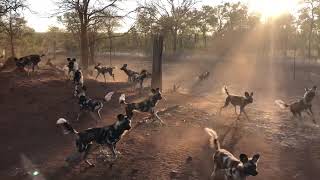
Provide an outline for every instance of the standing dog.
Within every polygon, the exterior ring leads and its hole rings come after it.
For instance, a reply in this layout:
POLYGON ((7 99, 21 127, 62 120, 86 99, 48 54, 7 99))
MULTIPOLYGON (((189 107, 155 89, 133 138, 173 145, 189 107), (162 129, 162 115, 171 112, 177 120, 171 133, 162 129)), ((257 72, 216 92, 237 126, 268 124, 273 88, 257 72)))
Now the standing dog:
POLYGON ((95 166, 86 159, 90 152, 93 142, 103 146, 107 146, 112 152, 114 159, 118 158, 117 157, 116 145, 117 143, 125 133, 131 129, 131 119, 126 116, 120 114, 117 116, 117 120, 114 124, 107 126, 96 128, 91 128, 81 132, 76 131, 64 118, 60 118, 56 123, 63 128, 64 134, 71 134, 75 135, 76 141, 75 139, 76 144, 77 152, 83 155, 82 160, 86 160, 84 161, 91 166, 95 166))
POLYGON ((128 82, 133 82, 135 76, 139 75, 139 73, 132 70, 127 69, 127 64, 123 64, 123 66, 119 69, 125 72, 128 77, 128 82))
POLYGON ((74 74, 79 68, 79 67, 78 63, 77 63, 75 58, 71 59, 72 58, 67 58, 68 63, 67 68, 68 66, 68 76, 70 77, 74 76, 74 74), (71 72, 72 73, 71 75, 73 76, 70 76, 70 74, 71 72))
POLYGON ((105 74, 108 73, 113 79, 114 81, 115 79, 115 75, 114 77, 113 71, 115 68, 116 67, 111 67, 101 66, 101 64, 99 63, 94 67, 97 71, 97 73, 96 80, 100 74, 102 74, 104 78, 106 84, 106 79, 105 74))
POLYGON ((18 60, 15 58, 16 63, 17 67, 21 68, 25 68, 26 66, 30 66, 32 67, 32 71, 33 73, 36 66, 39 70, 39 66, 38 65, 41 60, 41 57, 45 56, 44 54, 40 55, 37 55, 33 54, 31 55, 25 56, 18 59, 18 60))
MULTIPOLYGON (((80 95, 79 100, 80 111, 79 112, 77 118, 78 121, 82 113, 86 112, 90 112, 92 113, 96 112, 98 116, 100 121, 102 121, 101 115, 100 112, 102 110, 104 103, 110 101, 112 96, 115 93, 113 92, 109 92, 104 98, 101 102, 101 100, 94 99, 90 99, 92 98, 87 97, 85 93, 80 95)), ((97 119, 96 122, 97 123, 98 123, 97 119)))
POLYGON ((305 93, 302 99, 299 100, 291 104, 287 104, 281 100, 276 100, 275 103, 281 107, 279 108, 283 108, 284 109, 289 107, 291 112, 295 118, 296 118, 298 115, 301 120, 302 115, 301 115, 303 111, 306 111, 313 119, 313 121, 316 125, 316 123, 312 109, 312 101, 314 98, 316 94, 317 86, 313 86, 312 88, 305 88, 305 93))
POLYGON ((125 100, 125 94, 122 94, 119 99, 119 103, 122 104, 126 105, 125 106, 126 115, 130 118, 132 118, 133 114, 133 111, 144 112, 149 113, 151 116, 148 118, 155 118, 159 120, 161 124, 165 124, 164 123, 155 111, 155 107, 160 100, 162 99, 162 95, 159 88, 155 89, 153 89, 151 90, 152 94, 149 98, 143 101, 136 103, 127 103, 125 100))
POLYGON ((260 155, 259 154, 255 154, 252 158, 247 158, 249 157, 245 154, 240 154, 239 160, 235 157, 228 151, 220 148, 220 145, 217 134, 214 130, 207 128, 205 128, 206 133, 210 136, 210 140, 209 143, 211 148, 215 149, 215 151, 213 155, 213 170, 211 176, 213 178, 214 178, 216 173, 219 169, 224 171, 224 175, 226 180, 244 180, 249 176, 254 176, 258 175, 257 166, 258 161, 260 157, 260 155))
POLYGON ((247 92, 245 92, 245 96, 242 96, 230 95, 226 86, 225 85, 224 90, 227 95, 227 98, 226 98, 224 106, 221 107, 219 113, 221 114, 222 109, 228 106, 230 102, 234 107, 235 111, 235 114, 237 114, 236 110, 236 106, 239 106, 240 108, 240 113, 237 117, 238 120, 243 112, 248 120, 248 117, 246 113, 244 108, 249 104, 253 103, 253 92, 250 93, 250 94, 247 92))

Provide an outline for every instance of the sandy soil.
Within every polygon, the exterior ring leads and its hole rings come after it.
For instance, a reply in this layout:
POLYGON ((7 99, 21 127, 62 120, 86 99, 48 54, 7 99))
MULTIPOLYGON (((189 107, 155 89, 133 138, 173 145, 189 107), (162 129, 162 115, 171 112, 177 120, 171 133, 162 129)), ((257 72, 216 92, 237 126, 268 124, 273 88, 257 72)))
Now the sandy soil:
MULTIPOLYGON (((66 167, 64 159, 75 150, 71 137, 62 135, 61 130, 54 124, 59 117, 65 117, 72 121, 78 112, 76 100, 72 98, 72 84, 64 79, 62 75, 51 70, 43 68, 38 73, 26 78, 24 74, 7 71, 0 73, 0 108, 1 112, 0 125, 0 139, 1 143, 0 154, 0 179, 98 179, 209 179, 212 164, 211 160, 212 152, 207 144, 207 137, 203 130, 204 126, 217 130, 223 146, 237 156, 241 153, 252 155, 257 152, 262 155, 258 166, 259 175, 247 179, 268 180, 290 180, 294 179, 303 180, 315 180, 319 178, 320 160, 320 131, 319 126, 312 123, 309 117, 305 116, 303 121, 294 120, 288 111, 279 109, 274 103, 275 98, 291 102, 304 94, 304 87, 309 87, 320 82, 317 73, 320 67, 299 64, 297 71, 297 79, 293 81, 291 72, 292 66, 291 61, 283 62, 278 60, 260 61, 253 57, 234 56, 224 60, 190 60, 170 62, 166 62, 164 66, 164 78, 166 90, 170 89, 175 82, 181 85, 183 93, 165 93, 167 101, 162 101, 158 108, 176 107, 161 115, 167 126, 162 127, 157 124, 143 124, 135 128, 120 141, 118 149, 121 153, 120 157, 113 163, 101 161, 97 150, 89 158, 96 163, 96 168, 87 168, 84 163, 72 168, 66 167), (232 107, 226 108, 220 116, 216 113, 223 104, 226 95, 220 90, 224 85, 228 85, 230 93, 241 94, 245 91, 254 91, 254 103, 246 108, 250 119, 241 118, 237 124, 232 107), (195 83, 195 76, 205 70, 210 70, 213 74, 207 82, 195 83), (30 175, 35 171, 39 171, 40 175, 34 176, 30 175), (314 71, 310 76, 304 71, 314 71)), ((126 83, 122 72, 116 71, 117 82, 110 82, 106 84, 90 79, 86 80, 90 96, 99 98, 109 91, 116 91, 114 98, 104 106, 102 115, 104 120, 99 125, 112 124, 117 114, 123 112, 117 99, 121 93, 126 93, 130 102, 144 97, 148 93, 138 94, 126 83)), ((77 129, 81 130, 94 126, 94 122, 90 116, 83 116, 79 122, 72 122, 77 129)), ((150 62, 131 59, 128 63, 133 69, 150 68, 150 62)), ((318 124, 320 124, 319 111, 320 102, 317 97, 314 102, 314 109, 318 124)), ((134 127, 144 115, 135 115, 133 122, 134 127)), ((117 67, 127 61, 123 59, 114 62, 117 67)))

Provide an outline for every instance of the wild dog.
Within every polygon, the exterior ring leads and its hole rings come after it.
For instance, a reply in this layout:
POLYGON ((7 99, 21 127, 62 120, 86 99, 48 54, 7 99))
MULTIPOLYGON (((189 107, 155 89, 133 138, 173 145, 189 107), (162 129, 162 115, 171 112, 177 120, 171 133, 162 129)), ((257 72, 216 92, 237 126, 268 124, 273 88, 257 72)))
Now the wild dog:
POLYGON ((280 106, 280 108, 284 109, 289 107, 291 112, 295 118, 296 118, 298 115, 300 120, 302 117, 302 112, 306 112, 311 116, 314 123, 316 124, 315 117, 314 119, 314 114, 312 110, 312 101, 314 98, 316 94, 317 86, 313 86, 312 88, 305 88, 305 93, 302 99, 301 99, 290 104, 286 104, 284 101, 280 100, 276 100, 275 103, 280 106))
POLYGON ((74 76, 74 74, 79 68, 79 67, 78 63, 77 63, 75 58, 71 59, 72 58, 67 58, 68 63, 67 68, 68 66, 68 75, 69 77, 74 76), (69 74, 72 73, 71 75, 69 74))
POLYGON ((86 95, 86 90, 87 90, 86 86, 82 85, 78 84, 80 85, 75 85, 74 92, 73 93, 74 97, 76 97, 80 98, 80 96, 86 95))
POLYGON ((148 71, 144 69, 139 73, 141 74, 137 74, 133 76, 132 81, 135 85, 135 86, 139 85, 139 88, 142 89, 143 87, 143 83, 145 79, 151 76, 151 73, 147 72, 148 71))
POLYGON ((115 75, 114 77, 113 71, 115 68, 116 67, 111 67, 101 66, 101 64, 99 63, 94 67, 97 71, 97 75, 95 79, 97 79, 100 74, 102 74, 104 78, 106 84, 106 79, 105 74, 108 73, 113 79, 114 81, 115 79, 115 75))
POLYGON ((224 174, 226 180, 244 180, 249 176, 256 176, 258 175, 257 166, 258 161, 260 157, 260 155, 259 154, 255 154, 252 158, 247 158, 249 157, 245 154, 240 154, 239 159, 241 160, 238 160, 233 154, 228 151, 224 149, 221 149, 217 134, 215 131, 209 128, 205 128, 206 133, 210 136, 209 142, 209 146, 213 149, 215 150, 213 156, 213 170, 210 177, 214 178, 218 170, 223 170, 224 174))
POLYGON ((198 80, 201 81, 208 79, 208 78, 210 74, 211 73, 207 71, 203 73, 198 76, 198 80))
POLYGON ((160 121, 161 124, 165 124, 164 123, 155 110, 155 107, 160 100, 162 99, 162 95, 159 88, 155 89, 153 89, 151 90, 152 94, 150 97, 143 101, 136 103, 127 103, 125 99, 125 94, 122 94, 119 99, 119 103, 122 104, 126 105, 125 106, 126 115, 130 118, 132 118, 133 114, 134 111, 141 112, 149 113, 151 116, 147 118, 149 119, 153 118, 153 121, 155 121, 154 117, 155 118, 160 121))
MULTIPOLYGON (((78 121, 82 113, 86 112, 97 113, 98 116, 100 121, 102 121, 102 118, 100 113, 103 107, 104 103, 110 101, 114 92, 111 92, 107 93, 103 100, 92 99, 90 98, 84 93, 79 96, 79 102, 80 110, 77 117, 77 121, 78 121)), ((96 123, 98 123, 98 120, 96 120, 96 123)))
MULTIPOLYGON (((120 114, 117 116, 117 120, 114 124, 107 126, 95 128, 92 128, 79 132, 72 127, 67 120, 63 118, 59 118, 56 124, 62 127, 64 134, 73 134, 75 137, 76 147, 76 151, 82 156, 82 160, 85 160, 86 163, 91 166, 95 166, 86 159, 92 148, 92 144, 95 143, 99 145, 105 146, 109 148, 113 154, 113 158, 116 159, 119 153, 116 150, 116 146, 117 142, 121 139, 125 132, 131 130, 131 119, 124 115, 120 114)), ((66 161, 71 161, 68 157, 66 161)))
POLYGON ((244 96, 230 95, 226 86, 225 85, 224 90, 227 95, 227 98, 226 98, 224 106, 221 107, 219 113, 221 114, 222 109, 228 106, 230 102, 234 107, 235 111, 235 114, 237 114, 236 110, 236 106, 239 106, 240 108, 240 114, 238 114, 237 119, 239 119, 241 114, 244 113, 247 119, 249 119, 245 111, 245 107, 249 104, 253 103, 253 92, 250 93, 250 94, 247 92, 245 92, 244 96))
POLYGON ((73 83, 76 85, 81 85, 82 86, 84 82, 84 78, 81 70, 79 67, 79 69, 75 71, 73 79, 73 83))
POLYGON ((39 70, 39 66, 38 65, 41 60, 41 57, 45 56, 44 54, 40 55, 33 54, 31 55, 25 56, 18 59, 20 60, 16 61, 16 65, 20 68, 25 68, 26 66, 30 66, 32 67, 32 71, 33 73, 36 66, 39 70))
POLYGON ((140 75, 139 74, 139 73, 132 70, 127 69, 127 64, 123 64, 123 66, 119 69, 125 72, 128 77, 128 82, 133 82, 134 78, 134 76, 140 75))

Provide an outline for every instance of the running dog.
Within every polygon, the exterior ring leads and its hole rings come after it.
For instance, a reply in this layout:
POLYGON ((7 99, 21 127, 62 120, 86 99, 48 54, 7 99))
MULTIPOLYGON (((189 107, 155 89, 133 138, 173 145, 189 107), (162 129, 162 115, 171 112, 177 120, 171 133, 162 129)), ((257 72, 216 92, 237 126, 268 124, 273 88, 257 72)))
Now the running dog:
POLYGON ((252 158, 247 158, 249 157, 245 154, 240 154, 239 159, 241 160, 239 160, 228 151, 220 148, 220 144, 218 138, 217 133, 213 130, 209 128, 205 128, 206 133, 210 136, 209 144, 211 148, 215 150, 213 156, 213 170, 211 174, 211 178, 214 178, 218 170, 223 170, 224 174, 226 180, 244 180, 249 176, 256 176, 258 175, 257 166, 258 161, 260 157, 260 155, 259 154, 255 154, 252 158))
POLYGON ((249 119, 245 111, 245 107, 249 104, 253 103, 253 92, 250 93, 250 94, 247 92, 245 92, 244 96, 242 96, 230 95, 226 86, 225 85, 224 90, 227 95, 227 98, 226 98, 224 106, 221 107, 219 113, 220 115, 222 110, 222 109, 228 106, 230 102, 234 107, 235 111, 235 114, 237 114, 236 110, 236 106, 239 106, 240 108, 240 113, 237 117, 238 120, 243 112, 248 120, 249 119))
POLYGON ((210 72, 207 71, 203 73, 198 76, 198 80, 201 81, 205 80, 209 78, 210 72))
POLYGON ((119 69, 125 72, 128 77, 128 82, 133 82, 134 81, 134 77, 138 75, 139 75, 139 73, 132 70, 127 69, 127 64, 123 64, 123 66, 119 69))
POLYGON ((280 100, 276 100, 275 103, 280 106, 280 108, 284 109, 289 107, 291 112, 295 118, 296 118, 298 115, 300 120, 302 117, 302 112, 304 111, 308 113, 312 118, 314 123, 316 124, 316 123, 312 109, 312 101, 314 98, 316 94, 317 86, 313 86, 312 88, 305 88, 305 93, 302 99, 299 100, 291 104, 286 104, 284 101, 280 100))
MULTIPOLYGON (((102 121, 101 115, 100 112, 102 110, 104 103, 110 101, 114 92, 109 92, 104 98, 103 100, 92 99, 88 97, 87 97, 85 93, 81 94, 79 98, 79 102, 80 110, 77 117, 77 121, 78 121, 82 113, 86 112, 97 113, 98 116, 100 121, 102 121)), ((98 120, 96 120, 96 123, 98 123, 98 120)))
POLYGON ((126 115, 130 118, 132 118, 133 114, 133 111, 149 113, 151 116, 147 119, 153 118, 153 121, 155 121, 154 117, 155 118, 160 121, 161 124, 165 124, 155 111, 155 107, 160 100, 162 99, 162 95, 159 88, 155 89, 153 89, 151 90, 152 94, 152 96, 151 96, 145 100, 137 103, 127 103, 125 99, 125 94, 122 94, 119 99, 119 103, 122 104, 126 105, 125 106, 126 115))
POLYGON ((151 73, 147 72, 147 70, 142 70, 140 74, 135 74, 132 79, 132 81, 135 85, 135 86, 139 85, 139 88, 142 89, 143 87, 143 83, 146 78, 151 77, 151 73))
MULTIPOLYGON (((76 150, 81 156, 83 155, 82 159, 90 166, 95 166, 86 159, 92 147, 93 143, 108 147, 111 151, 113 155, 114 160, 118 157, 118 153, 116 150, 116 146, 117 142, 121 139, 125 132, 131 130, 131 119, 128 117, 120 114, 117 116, 117 120, 114 124, 107 126, 96 128, 92 128, 79 132, 71 126, 66 119, 62 118, 58 119, 56 124, 62 127, 64 134, 73 134, 75 137, 75 142, 77 150, 76 150)), ((67 161, 71 161, 70 158, 67 158, 67 161)))
POLYGON ((111 67, 101 66, 101 64, 99 63, 94 67, 97 71, 97 73, 96 80, 100 74, 102 74, 104 78, 106 84, 106 79, 105 74, 108 73, 113 79, 114 81, 115 79, 115 75, 114 77, 113 71, 115 68, 116 67, 111 67))
POLYGON ((30 55, 19 58, 18 62, 17 60, 16 63, 17 67, 21 68, 25 68, 26 66, 30 66, 32 67, 32 71, 33 73, 36 66, 39 70, 39 66, 38 65, 41 60, 41 57, 45 56, 44 54, 40 55, 33 54, 31 55, 30 55))

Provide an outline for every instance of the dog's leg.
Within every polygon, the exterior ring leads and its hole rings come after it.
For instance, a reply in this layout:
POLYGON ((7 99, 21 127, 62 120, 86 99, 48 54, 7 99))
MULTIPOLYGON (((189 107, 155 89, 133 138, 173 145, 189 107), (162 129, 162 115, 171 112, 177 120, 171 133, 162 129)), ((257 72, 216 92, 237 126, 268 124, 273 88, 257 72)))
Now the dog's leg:
POLYGON ((213 166, 213 170, 211 174, 211 178, 214 179, 215 177, 216 170, 217 166, 215 162, 214 162, 213 166))
POLYGON ((96 81, 97 79, 100 74, 99 70, 95 79, 96 81))
POLYGON ((157 113, 159 112, 154 112, 154 116, 159 120, 161 124, 165 125, 164 121, 159 117, 157 113))
POLYGON ((79 112, 76 120, 79 121, 79 119, 83 112, 83 110, 79 110, 81 111, 79 112))
POLYGON ((310 116, 311 116, 314 123, 315 125, 316 123, 313 111, 312 110, 312 106, 309 106, 308 109, 311 114, 310 116))
POLYGON ((105 83, 107 83, 106 80, 105 74, 103 74, 104 79, 105 83))
POLYGON ((236 106, 234 106, 235 113, 237 116, 236 106))
POLYGON ((84 159, 86 163, 91 167, 96 166, 90 162, 89 161, 88 159, 87 161, 87 157, 91 150, 92 146, 92 144, 88 144, 87 149, 86 147, 85 153, 83 157, 83 161, 84 159))
POLYGON ((242 111, 245 116, 247 120, 250 120, 245 110, 244 109, 243 107, 242 111))
POLYGON ((98 116, 100 121, 102 121, 101 112, 100 114, 101 109, 100 108, 97 112, 98 116))
POLYGON ((222 109, 223 109, 228 106, 230 102, 230 98, 228 96, 225 101, 225 102, 224 106, 221 107, 219 113, 220 115, 222 111, 222 109))

